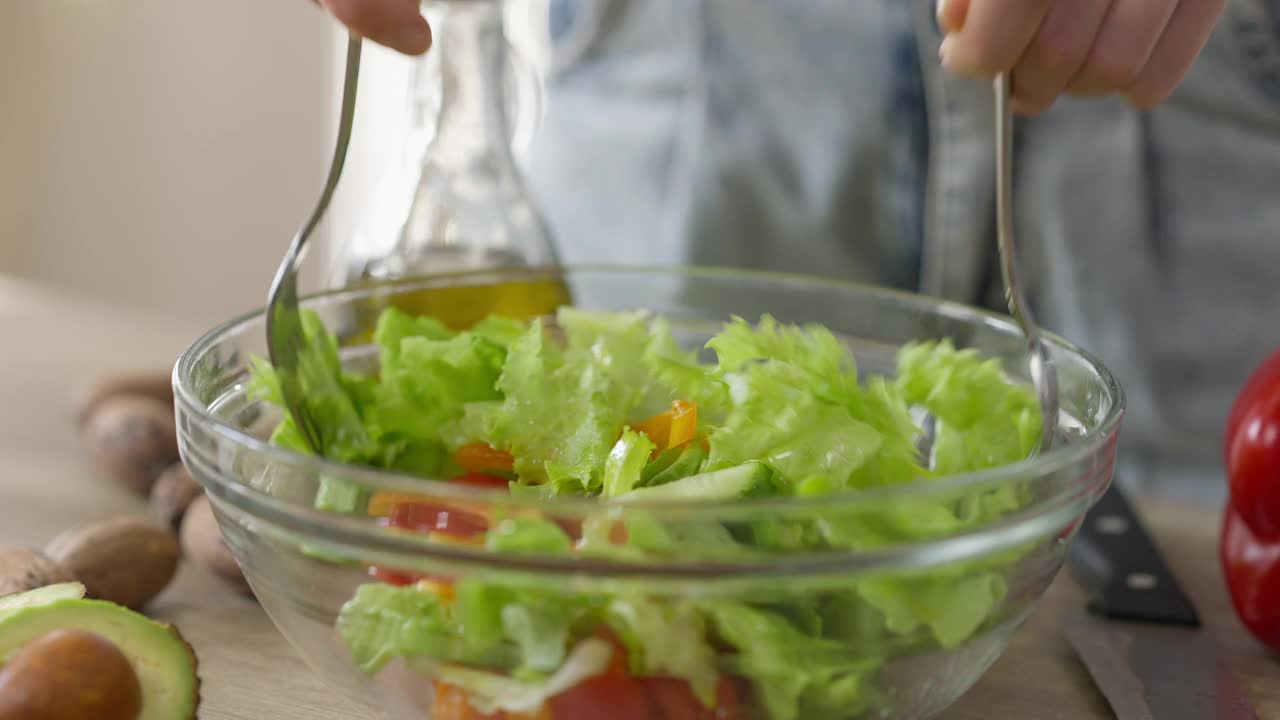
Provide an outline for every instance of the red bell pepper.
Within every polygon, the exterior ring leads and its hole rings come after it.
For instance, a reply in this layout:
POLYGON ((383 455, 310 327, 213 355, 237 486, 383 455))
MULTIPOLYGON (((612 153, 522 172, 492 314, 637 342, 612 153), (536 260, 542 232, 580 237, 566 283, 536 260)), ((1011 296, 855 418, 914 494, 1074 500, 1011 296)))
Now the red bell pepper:
POLYGON ((1259 540, 1239 514, 1232 507, 1228 507, 1222 530, 1220 549, 1221 562, 1235 611, 1243 624, 1259 641, 1280 651, 1280 543, 1268 543, 1259 540))
POLYGON ((1264 644, 1280 650, 1280 351, 1265 361, 1250 377, 1241 390, 1228 416, 1224 446, 1225 461, 1230 493, 1220 540, 1220 562, 1237 615, 1253 635, 1264 644))

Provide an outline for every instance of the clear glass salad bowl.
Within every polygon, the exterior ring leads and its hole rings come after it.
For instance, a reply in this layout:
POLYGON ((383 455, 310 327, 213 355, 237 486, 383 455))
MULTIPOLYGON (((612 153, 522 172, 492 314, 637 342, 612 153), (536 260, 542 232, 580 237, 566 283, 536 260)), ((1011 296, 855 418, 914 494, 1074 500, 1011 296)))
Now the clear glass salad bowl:
MULTIPOLYGON (((667 499, 623 503, 584 498, 547 498, 330 462, 283 449, 267 441, 280 413, 246 391, 253 356, 265 357, 263 315, 251 314, 221 325, 193 344, 174 370, 182 458, 210 496, 224 537, 268 614, 309 663, 371 712, 389 718, 451 720, 587 720, 603 702, 612 720, 929 718, 947 708, 991 667, 1058 573, 1079 522, 1110 481, 1124 401, 1116 380, 1094 357, 1055 337, 1050 341, 1061 379, 1061 423, 1055 449, 1019 464, 837 494, 684 502, 667 499), (581 543, 590 538, 600 552, 550 552, 537 542, 468 544, 388 527, 375 513, 325 511, 321 496, 337 485, 383 494, 410 493, 433 513, 452 511, 510 528, 550 520, 581 543), (492 641, 505 630, 532 667, 505 673, 473 669, 454 656, 492 641), (813 532, 846 534, 840 548, 787 541, 813 532), (540 633, 559 612, 576 612, 569 636, 540 633), (648 539, 647 553, 609 545, 621 527, 630 540, 648 539), (728 552, 725 543, 744 531, 756 539, 751 552, 728 552), (353 598, 385 592, 385 602, 352 610, 353 598), (439 625, 441 612, 467 628, 451 635, 439 625), (450 593, 405 594, 425 584, 450 593), (379 656, 386 645, 410 649, 379 656)), ((722 270, 583 267, 486 271, 408 280, 312 296, 306 302, 338 337, 345 366, 374 370, 379 356, 368 340, 377 309, 389 304, 444 314, 460 325, 495 311, 518 316, 544 315, 567 296, 578 307, 602 310, 643 309, 669 318, 678 341, 699 348, 732 316, 824 325, 853 348, 860 374, 893 375, 898 348, 914 340, 945 339, 999 361, 1010 382, 1028 382, 1024 341, 1011 320, 956 304, 887 290, 791 275, 722 270)))

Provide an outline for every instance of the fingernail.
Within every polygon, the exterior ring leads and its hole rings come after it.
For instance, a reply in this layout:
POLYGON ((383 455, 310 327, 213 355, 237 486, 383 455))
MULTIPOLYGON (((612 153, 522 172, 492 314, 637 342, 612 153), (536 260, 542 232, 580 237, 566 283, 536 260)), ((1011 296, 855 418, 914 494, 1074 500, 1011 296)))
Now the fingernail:
POLYGON ((959 32, 964 28, 969 10, 970 0, 938 0, 936 7, 937 22, 940 29, 945 33, 952 33, 959 32))
POLYGON ((950 35, 944 37, 939 46, 938 54, 941 65, 945 68, 950 69, 951 65, 951 61, 952 49, 954 45, 954 37, 950 35))
POLYGON ((415 23, 398 26, 387 36, 387 44, 400 52, 412 55, 419 55, 426 52, 432 46, 432 33, 425 20, 415 23))

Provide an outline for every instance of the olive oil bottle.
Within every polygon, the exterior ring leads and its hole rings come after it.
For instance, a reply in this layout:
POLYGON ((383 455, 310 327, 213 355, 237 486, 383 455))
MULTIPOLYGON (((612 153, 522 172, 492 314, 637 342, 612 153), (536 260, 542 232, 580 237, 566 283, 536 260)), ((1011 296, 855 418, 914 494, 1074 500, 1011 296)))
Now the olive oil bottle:
POLYGON ((354 318, 357 336, 370 332, 380 310, 391 304, 410 313, 435 316, 454 328, 463 329, 492 313, 523 319, 548 314, 571 299, 557 273, 528 270, 555 267, 558 262, 547 225, 529 195, 514 161, 511 114, 532 103, 522 103, 505 28, 500 0, 478 0, 464 3, 439 3, 427 7, 438 44, 415 66, 413 134, 405 149, 408 155, 417 147, 421 162, 411 163, 403 182, 416 184, 411 193, 393 187, 393 194, 410 200, 391 210, 375 202, 371 207, 377 215, 365 220, 366 239, 364 248, 353 246, 334 258, 346 286, 387 283, 412 278, 429 278, 415 292, 374 294, 354 318), (438 111, 425 95, 438 88, 438 111))

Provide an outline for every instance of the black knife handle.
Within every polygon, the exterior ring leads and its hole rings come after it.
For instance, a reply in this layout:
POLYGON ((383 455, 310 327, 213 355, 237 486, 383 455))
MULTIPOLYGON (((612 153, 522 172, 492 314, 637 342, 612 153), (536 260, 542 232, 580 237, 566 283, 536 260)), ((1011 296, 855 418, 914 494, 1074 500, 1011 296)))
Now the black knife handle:
POLYGON ((1107 491, 1089 512, 1072 546, 1072 566, 1091 595, 1089 611, 1113 619, 1199 627, 1200 622, 1197 613, 1131 505, 1113 481, 1107 491))

